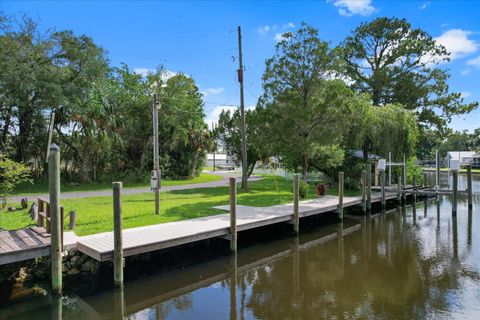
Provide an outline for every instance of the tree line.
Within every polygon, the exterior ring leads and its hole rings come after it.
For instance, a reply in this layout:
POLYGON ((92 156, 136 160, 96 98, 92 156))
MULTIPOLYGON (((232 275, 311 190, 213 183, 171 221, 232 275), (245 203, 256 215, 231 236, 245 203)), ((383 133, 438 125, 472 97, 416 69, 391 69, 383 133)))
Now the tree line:
MULTIPOLYGON (((160 162, 163 177, 182 178, 194 176, 200 172, 206 153, 218 142, 237 159, 241 159, 239 112, 222 112, 216 130, 209 131, 204 121, 203 98, 194 80, 185 74, 172 74, 161 67, 146 76, 137 74, 124 64, 119 67, 112 66, 105 51, 88 36, 75 34, 69 30, 40 32, 37 23, 28 17, 12 18, 0 14, 0 148, 2 155, 28 165, 35 179, 43 177, 46 171, 45 157, 51 116, 55 112, 54 140, 62 146, 62 174, 65 179, 83 182, 118 179, 145 179, 152 164, 152 96, 155 92, 160 98, 161 108, 159 112, 160 162)), ((266 62, 262 80, 263 92, 254 110, 246 112, 248 165, 250 174, 258 161, 267 162, 275 156, 289 169, 307 175, 309 171, 331 171, 348 165, 353 173, 374 153, 385 157, 390 151, 397 160, 403 155, 423 157, 431 152, 436 140, 443 141, 452 132, 447 128, 452 116, 468 113, 478 107, 478 103, 464 103, 460 93, 451 92, 448 85, 449 72, 440 65, 449 60, 449 52, 424 31, 413 27, 405 19, 379 18, 360 25, 336 47, 319 38, 317 30, 304 22, 298 30, 285 33, 275 47, 275 53, 266 62), (351 153, 356 150, 361 153, 362 161, 351 161, 351 153)))
POLYGON ((173 74, 159 67, 157 71, 145 76, 134 73, 125 63, 119 67, 111 66, 106 52, 89 37, 85 35, 79 36, 68 30, 40 32, 37 23, 29 17, 8 17, 0 14, 0 150, 5 156, 29 166, 35 179, 43 177, 46 171, 46 154, 49 124, 52 113, 55 113, 53 128, 53 141, 61 145, 62 173, 64 178, 73 181, 87 182, 108 179, 145 179, 152 163, 152 95, 157 92, 162 106, 159 112, 160 160, 163 177, 184 178, 197 175, 201 170, 207 149, 211 147, 212 140, 204 120, 202 95, 193 79, 181 73, 173 74))
MULTIPOLYGON (((263 92, 255 109, 247 112, 246 117, 248 137, 248 161, 251 169, 258 160, 266 161, 270 156, 277 156, 290 170, 301 172, 307 177, 310 170, 328 172, 349 164, 348 172, 358 177, 363 165, 372 153, 386 158, 391 151, 395 159, 402 159, 404 153, 409 158, 432 152, 434 146, 424 143, 432 135, 441 141, 449 135, 448 125, 453 115, 466 114, 478 107, 478 103, 464 103, 460 93, 450 91, 447 81, 450 76, 447 69, 441 67, 441 63, 449 61, 449 52, 423 30, 414 28, 405 19, 389 18, 378 18, 360 25, 336 47, 320 39, 316 29, 305 23, 296 31, 283 34, 282 39, 275 47, 275 54, 266 61, 266 67, 263 77, 263 92), (354 161, 349 155, 355 150, 360 151, 362 160, 354 161)), ((239 112, 222 112, 215 134, 223 142, 230 153, 240 155, 239 112)))

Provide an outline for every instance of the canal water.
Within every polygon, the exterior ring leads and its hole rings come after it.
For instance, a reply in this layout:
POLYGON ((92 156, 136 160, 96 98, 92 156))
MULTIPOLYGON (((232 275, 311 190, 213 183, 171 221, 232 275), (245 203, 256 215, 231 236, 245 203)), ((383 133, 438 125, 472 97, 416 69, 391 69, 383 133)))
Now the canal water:
MULTIPOLYGON (((91 289, 76 293, 68 292, 61 298, 52 298, 41 284, 30 285, 23 298, 8 298, 0 303, 0 319, 116 319, 124 317, 128 319, 440 319, 480 319, 480 176, 474 176, 474 204, 472 212, 468 211, 466 198, 460 197, 457 217, 452 217, 450 196, 442 196, 439 200, 421 201, 414 206, 392 209, 384 213, 367 217, 357 216, 346 218, 343 223, 319 226, 304 232, 298 238, 292 237, 246 246, 235 256, 225 255, 175 270, 154 272, 127 282, 123 290, 103 289, 94 281, 84 280, 91 289)), ((460 176, 459 188, 466 187, 466 177, 460 176)), ((448 176, 442 173, 442 185, 449 184, 448 176)))

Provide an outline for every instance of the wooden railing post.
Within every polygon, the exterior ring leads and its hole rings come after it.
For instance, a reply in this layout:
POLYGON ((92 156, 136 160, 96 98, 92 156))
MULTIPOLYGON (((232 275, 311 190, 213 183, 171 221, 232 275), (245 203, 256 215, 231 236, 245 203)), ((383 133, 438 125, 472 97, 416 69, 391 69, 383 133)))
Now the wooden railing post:
POLYGON ((413 175, 413 199, 416 204, 417 198, 417 186, 416 177, 417 176, 413 175))
POLYGON ((456 216, 457 214, 457 208, 458 190, 458 171, 456 170, 452 170, 453 186, 453 197, 452 202, 453 200, 452 207, 452 216, 456 216))
POLYGON ((467 170, 467 188, 468 206, 468 210, 471 211, 473 207, 473 199, 472 180, 472 170, 471 165, 468 165, 467 170))
POLYGON ((386 205, 385 188, 386 181, 385 180, 385 170, 380 170, 381 189, 381 203, 382 209, 385 209, 386 205))
POLYGON ((230 243, 231 251, 235 253, 237 252, 237 233, 236 208, 237 202, 236 198, 237 192, 236 178, 232 177, 231 177, 229 181, 230 189, 230 232, 231 238, 230 243))
POLYGON ((367 200, 366 204, 367 212, 371 213, 371 191, 372 173, 372 167, 370 163, 368 163, 367 166, 367 200))
POLYGON ((338 202, 339 200, 338 209, 338 218, 341 220, 343 220, 343 207, 344 187, 344 172, 339 172, 338 194, 338 202))
POLYGON ((363 214, 366 214, 367 210, 366 199, 367 195, 366 197, 367 190, 366 192, 367 186, 367 173, 364 169, 362 172, 362 210, 363 214))
POLYGON ((399 205, 403 204, 402 203, 402 199, 401 186, 401 178, 399 175, 397 178, 397 200, 399 205))
POLYGON ((61 220, 60 213, 61 215, 60 204, 60 149, 57 145, 53 144, 50 146, 49 161, 49 190, 50 202, 48 206, 48 212, 51 218, 49 225, 51 228, 51 268, 52 290, 56 293, 61 293, 62 289, 62 246, 61 242, 62 236, 61 220))
POLYGON ((124 265, 123 254, 122 231, 122 182, 115 182, 112 184, 113 190, 113 200, 114 222, 114 284, 117 288, 123 286, 123 271, 124 265))
POLYGON ((294 222, 293 220, 294 230, 295 234, 299 235, 299 175, 295 173, 294 177, 293 192, 293 208, 294 222))

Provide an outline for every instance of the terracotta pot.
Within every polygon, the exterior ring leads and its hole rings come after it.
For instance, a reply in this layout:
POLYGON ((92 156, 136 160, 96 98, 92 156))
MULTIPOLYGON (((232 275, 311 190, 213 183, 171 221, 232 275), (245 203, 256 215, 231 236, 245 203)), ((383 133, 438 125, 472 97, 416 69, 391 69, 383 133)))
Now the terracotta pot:
POLYGON ((325 195, 326 191, 327 190, 326 185, 322 184, 318 184, 316 188, 315 189, 316 194, 320 196, 321 196, 325 195))

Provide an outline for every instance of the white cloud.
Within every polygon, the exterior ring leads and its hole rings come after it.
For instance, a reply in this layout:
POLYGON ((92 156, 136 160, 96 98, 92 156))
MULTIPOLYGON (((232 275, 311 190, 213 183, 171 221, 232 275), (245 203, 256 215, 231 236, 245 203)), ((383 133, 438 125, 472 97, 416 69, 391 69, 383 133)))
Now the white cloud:
POLYGON ((276 42, 280 42, 280 41, 284 40, 283 34, 281 33, 276 33, 274 37, 274 39, 276 42))
POLYGON ((466 63, 467 65, 472 66, 476 68, 480 68, 480 55, 479 57, 472 59, 468 60, 466 63))
POLYGON ((333 2, 334 6, 338 8, 339 14, 343 16, 351 16, 356 15, 367 16, 373 13, 375 9, 371 4, 372 0, 327 0, 327 2, 333 2))
MULTIPOLYGON (((134 73, 143 76, 141 77, 146 77, 147 75, 156 73, 157 71, 157 69, 147 68, 134 68, 133 71, 134 73)), ((176 72, 171 71, 167 70, 163 70, 162 73, 161 78, 163 82, 165 82, 169 79, 177 74, 176 72)))
POLYGON ((258 33, 262 34, 266 34, 267 33, 271 30, 271 26, 268 25, 264 25, 266 26, 263 26, 258 29, 258 33))
POLYGON ((461 92, 461 97, 463 98, 467 98, 471 96, 471 92, 465 91, 466 92, 461 92))
POLYGON ((208 88, 202 91, 203 95, 205 96, 212 95, 216 95, 221 93, 225 91, 225 88, 223 87, 219 87, 217 88, 208 88))
POLYGON ((156 69, 144 68, 134 68, 133 71, 136 74, 138 74, 142 76, 142 77, 146 77, 147 75, 151 73, 155 73, 156 71, 156 69))
MULTIPOLYGON (((236 106, 230 105, 219 105, 214 108, 209 112, 208 113, 206 118, 205 121, 209 126, 213 123, 217 124, 219 119, 219 117, 222 111, 230 111, 231 114, 240 107, 236 106)), ((245 110, 254 110, 256 106, 247 106, 246 105, 245 110)))
POLYGON ((289 22, 279 26, 275 25, 277 24, 271 25, 265 25, 259 28, 258 31, 259 34, 264 35, 270 32, 276 31, 278 29, 285 30, 295 28, 295 24, 293 22, 289 22))
POLYGON ((470 31, 459 29, 450 29, 445 32, 441 35, 435 39, 438 43, 443 45, 447 50, 450 54, 450 59, 452 60, 466 56, 473 53, 477 51, 478 47, 478 43, 473 40, 467 37, 473 33, 470 31))
MULTIPOLYGON (((177 73, 172 71, 166 70, 165 69, 162 73, 161 77, 162 81, 166 82, 169 79, 175 76, 176 74, 177 76, 177 73)), ((190 76, 185 74, 185 76, 189 77, 190 76)))
POLYGON ((431 3, 429 0, 428 2, 424 2, 423 4, 419 6, 419 9, 422 10, 426 9, 431 3))

